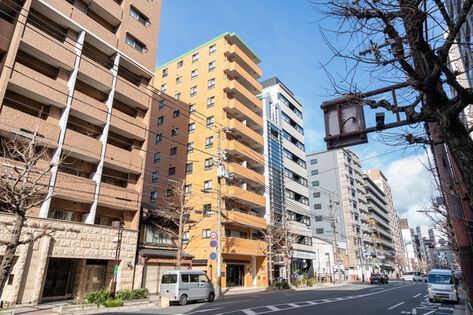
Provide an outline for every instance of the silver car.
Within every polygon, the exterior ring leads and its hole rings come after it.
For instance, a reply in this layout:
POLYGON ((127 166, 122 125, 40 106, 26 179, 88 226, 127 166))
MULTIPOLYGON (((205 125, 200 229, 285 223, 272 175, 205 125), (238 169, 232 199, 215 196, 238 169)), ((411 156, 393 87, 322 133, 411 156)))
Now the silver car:
POLYGON ((206 300, 210 302, 213 302, 215 298, 215 291, 212 283, 204 271, 178 270, 170 271, 163 274, 160 286, 160 293, 161 297, 168 297, 170 302, 174 302, 178 301, 180 305, 186 305, 189 301, 202 300, 206 300))

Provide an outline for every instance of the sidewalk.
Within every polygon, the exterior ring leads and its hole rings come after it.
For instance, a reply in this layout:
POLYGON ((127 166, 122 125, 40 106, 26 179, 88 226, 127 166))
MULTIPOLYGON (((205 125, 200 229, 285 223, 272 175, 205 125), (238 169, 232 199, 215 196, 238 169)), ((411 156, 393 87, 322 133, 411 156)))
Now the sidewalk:
POLYGON ((319 290, 335 288, 348 287, 352 290, 360 290, 366 288, 371 286, 365 282, 363 283, 360 281, 345 281, 341 283, 328 283, 316 284, 312 287, 302 287, 298 288, 294 287, 293 290, 298 291, 315 290, 319 290))

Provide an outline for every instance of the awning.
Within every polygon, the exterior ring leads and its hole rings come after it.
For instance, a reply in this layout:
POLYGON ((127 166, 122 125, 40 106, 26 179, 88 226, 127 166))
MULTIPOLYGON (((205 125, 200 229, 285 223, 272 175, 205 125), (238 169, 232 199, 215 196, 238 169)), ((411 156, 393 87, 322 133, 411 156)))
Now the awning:
MULTIPOLYGON (((147 248, 139 250, 139 254, 142 256, 160 257, 169 258, 177 258, 177 252, 176 250, 172 250, 154 249, 147 248)), ((190 259, 194 258, 194 256, 189 254, 183 253, 182 254, 182 258, 186 258, 190 259)))

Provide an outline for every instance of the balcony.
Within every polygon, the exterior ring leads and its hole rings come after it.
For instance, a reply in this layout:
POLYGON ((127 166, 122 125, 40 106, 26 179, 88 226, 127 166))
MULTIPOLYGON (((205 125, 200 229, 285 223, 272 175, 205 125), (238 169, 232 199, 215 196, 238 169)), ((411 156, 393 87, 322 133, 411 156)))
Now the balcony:
POLYGON ((262 117, 244 105, 236 99, 232 99, 227 101, 228 103, 223 105, 223 109, 225 110, 233 116, 241 120, 249 120, 260 128, 264 127, 263 126, 263 121, 262 117))
POLYGON ((101 12, 103 17, 104 16, 108 16, 107 21, 116 26, 116 25, 120 24, 120 22, 122 18, 122 8, 117 2, 108 0, 95 0, 90 3, 90 8, 96 12, 101 12))
POLYGON ((260 94, 262 90, 262 85, 258 82, 256 78, 249 73, 241 66, 235 62, 230 62, 228 68, 224 70, 228 74, 234 79, 238 80, 247 90, 254 94, 260 94))
POLYGON ((10 43, 15 27, 15 26, 2 18, 0 18, 0 51, 7 52, 10 44, 10 43))
POLYGON ((99 204, 101 205, 119 210, 123 210, 138 211, 140 202, 139 194, 135 191, 104 183, 101 183, 99 198, 99 204))
POLYGON ((77 9, 72 9, 71 15, 71 19, 73 20, 85 28, 90 33, 95 35, 102 40, 114 47, 117 47, 118 37, 99 23, 81 11, 77 9))
POLYGON ((264 256, 267 249, 267 243, 263 241, 259 240, 246 239, 234 237, 224 237, 222 244, 222 252, 226 254, 232 254, 258 256, 264 256))
POLYGON ((263 174, 261 174, 253 170, 235 163, 227 163, 226 167, 228 171, 232 173, 235 178, 240 179, 251 182, 257 186, 264 186, 265 184, 265 180, 263 174))
POLYGON ((240 203, 253 208, 264 208, 266 205, 266 200, 264 196, 248 190, 243 189, 237 186, 225 186, 224 191, 224 197, 236 200, 240 203))
POLYGON ((138 150, 129 151, 113 145, 111 144, 107 144, 105 159, 106 163, 111 165, 120 170, 128 173, 129 172, 139 174, 143 171, 142 158, 140 155, 138 150))
POLYGON ((49 117, 45 120, 39 118, 22 112, 20 111, 4 105, 0 117, 0 123, 2 123, 2 129, 13 131, 20 134, 23 132, 32 134, 37 128, 39 133, 50 146, 54 147, 56 146, 60 131, 59 124, 59 120, 49 117))
POLYGON ((125 135, 124 136, 140 140, 145 140, 146 126, 141 118, 135 118, 124 113, 118 110, 114 109, 112 112, 111 122, 111 126, 114 132, 125 135))
POLYGON ((237 137, 240 137, 253 148, 259 148, 257 149, 263 148, 264 143, 263 136, 257 132, 253 130, 246 125, 239 121, 235 119, 230 119, 228 125, 231 130, 233 135, 237 137))
POLYGON ((150 97, 150 92, 145 86, 141 85, 138 86, 134 84, 119 76, 118 75, 116 83, 116 92, 122 96, 120 99, 123 102, 132 105, 141 109, 147 109, 151 95, 150 97))
POLYGON ((79 76, 83 81, 96 88, 102 91, 107 92, 111 90, 112 82, 113 77, 111 71, 106 68, 95 61, 84 55, 82 55, 80 64, 79 69, 79 76))
POLYGON ((65 173, 59 171, 54 189, 54 196, 59 197, 63 199, 86 203, 92 203, 94 199, 94 196, 96 184, 93 180, 86 178, 65 173))
POLYGON ((74 98, 72 102, 72 110, 77 112, 76 116, 84 120, 100 126, 104 126, 106 122, 107 108, 105 104, 87 95, 76 90, 74 93, 74 98))
POLYGON ((225 54, 227 55, 228 59, 232 61, 234 60, 238 62, 248 72, 256 79, 260 78, 262 76, 262 72, 261 68, 259 68, 256 62, 245 53, 236 45, 231 45, 228 50, 225 54))
POLYGON ((263 154, 257 152, 250 148, 246 145, 235 140, 227 140, 224 146, 224 150, 225 148, 229 154, 241 159, 247 160, 256 167, 260 167, 264 166, 264 159, 263 154))
POLYGON ((236 80, 228 80, 228 86, 224 89, 227 94, 231 97, 236 98, 240 102, 244 104, 249 108, 257 113, 261 113, 263 109, 262 101, 258 99, 256 95, 247 90, 243 85, 236 80))
POLYGON ((256 215, 249 214, 237 211, 229 211, 227 210, 223 212, 224 220, 225 223, 235 223, 240 224, 258 229, 266 229, 267 224, 265 219, 264 217, 260 217, 256 215))
POLYGON ((65 106, 68 93, 68 88, 66 85, 66 81, 60 82, 50 78, 32 69, 27 67, 20 63, 16 62, 9 82, 10 88, 8 89, 45 104, 52 104, 63 109, 65 106))
POLYGON ((97 139, 88 136, 73 130, 69 129, 66 132, 66 136, 64 141, 64 145, 65 149, 79 156, 87 161, 100 161, 102 143, 97 139))
POLYGON ((73 69, 76 57, 74 53, 75 46, 71 43, 73 39, 67 39, 63 42, 54 37, 49 34, 42 31, 31 23, 28 23, 25 28, 22 39, 23 45, 26 46, 28 52, 35 55, 50 64, 61 67, 69 71, 73 69))

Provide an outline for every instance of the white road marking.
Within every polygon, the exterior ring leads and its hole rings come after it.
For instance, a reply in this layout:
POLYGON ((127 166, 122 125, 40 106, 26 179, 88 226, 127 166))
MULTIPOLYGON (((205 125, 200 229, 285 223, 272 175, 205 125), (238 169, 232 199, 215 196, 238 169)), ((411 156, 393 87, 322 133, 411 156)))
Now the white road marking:
POLYGON ((270 305, 268 306, 265 307, 269 309, 272 311, 280 311, 280 309, 272 305, 270 305))
POLYGON ((420 293, 416 294, 418 295, 413 296, 413 298, 416 298, 422 294, 420 293))
POLYGON ((417 314, 416 310, 417 309, 413 308, 411 314, 417 314))
POLYGON ((222 309, 222 307, 218 307, 216 308, 212 308, 203 310, 199 310, 188 313, 186 314, 190 314, 189 315, 191 314, 198 313, 203 313, 216 310, 221 309, 222 309))
POLYGON ((427 315, 431 314, 435 312, 435 310, 428 312, 423 314, 423 315, 427 315))
POLYGON ((301 306, 294 303, 288 303, 286 304, 294 308, 300 307, 301 306))
POLYGON ((388 308, 387 310, 391 310, 405 303, 406 302, 401 302, 388 308))
POLYGON ((240 310, 247 315, 253 315, 258 314, 250 309, 243 309, 245 310, 240 310))

